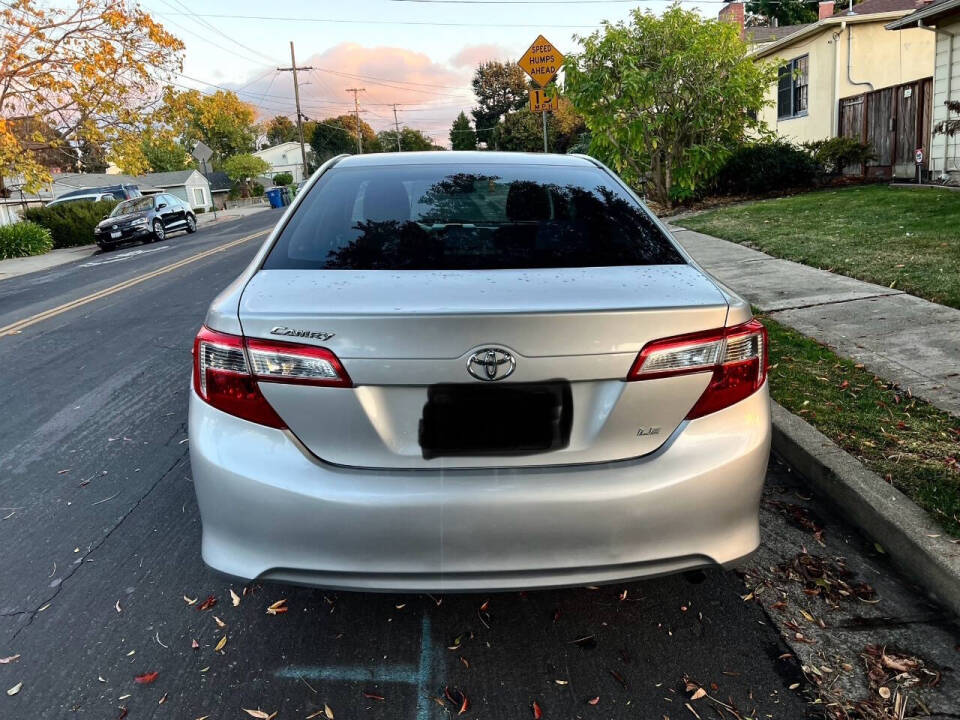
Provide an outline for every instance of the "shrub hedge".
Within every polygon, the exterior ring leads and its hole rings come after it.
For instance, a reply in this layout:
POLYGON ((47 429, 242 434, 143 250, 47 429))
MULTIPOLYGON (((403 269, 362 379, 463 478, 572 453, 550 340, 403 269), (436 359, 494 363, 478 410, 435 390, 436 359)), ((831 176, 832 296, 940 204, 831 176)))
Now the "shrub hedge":
POLYGON ((27 221, 23 221, 0 227, 0 259, 16 258, 42 254, 50 251, 53 247, 51 232, 46 228, 33 222, 27 221))
POLYGON ((93 231, 95 227, 116 205, 116 201, 104 201, 96 202, 78 201, 37 208, 29 208, 24 213, 24 218, 50 229, 55 249, 95 243, 93 231))
POLYGON ((807 152, 783 140, 745 144, 735 151, 718 173, 714 181, 714 191, 720 194, 754 194, 813 186, 817 177, 817 164, 807 152))

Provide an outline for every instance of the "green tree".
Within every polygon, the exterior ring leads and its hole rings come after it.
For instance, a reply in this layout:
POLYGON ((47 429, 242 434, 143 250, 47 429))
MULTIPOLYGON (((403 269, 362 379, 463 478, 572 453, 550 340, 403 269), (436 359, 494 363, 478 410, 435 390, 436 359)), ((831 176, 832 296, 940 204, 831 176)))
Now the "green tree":
MULTIPOLYGON (((436 147, 431 139, 420 131, 409 127, 403 127, 400 132, 400 149, 405 152, 414 151, 433 151, 436 147)), ((376 134, 381 152, 394 152, 398 151, 397 134, 396 130, 386 130, 376 134)))
POLYGON ((281 186, 279 187, 290 185, 293 181, 293 177, 291 173, 287 172, 282 172, 274 175, 273 178, 273 182, 275 186, 281 186))
MULTIPOLYGON (((341 153, 357 153, 356 124, 355 115, 345 114, 318 122, 309 140, 311 145, 320 163, 341 153)), ((360 119, 360 129, 364 153, 377 152, 381 149, 376 135, 371 126, 364 121, 360 119)))
POLYGON ((230 156, 222 162, 222 169, 232 181, 240 186, 242 195, 249 195, 251 187, 250 183, 254 178, 267 172, 271 166, 261 158, 248 153, 230 156))
POLYGON ((152 172, 161 172, 182 170, 192 166, 192 158, 189 152, 175 139, 163 134, 157 134, 149 131, 144 133, 140 146, 144 157, 149 165, 152 172))
POLYGON ((659 203, 668 204, 690 196, 720 168, 732 151, 749 133, 765 129, 757 117, 765 103, 764 94, 777 75, 774 63, 760 63, 746 57, 747 47, 733 23, 705 19, 674 4, 659 17, 648 11, 632 10, 629 23, 605 23, 603 29, 581 39, 583 52, 568 57, 565 63, 566 94, 592 133, 591 152, 621 173, 626 181, 636 187, 648 182, 649 195, 659 203))
POLYGON ((477 135, 470 123, 470 121, 462 110, 451 126, 450 135, 451 144, 453 150, 477 150, 477 135))
POLYGON ((271 145, 281 144, 279 143, 298 141, 299 138, 296 125, 290 118, 282 115, 277 115, 266 123, 265 133, 271 145))
POLYGON ((818 18, 818 9, 805 0, 749 0, 746 4, 747 12, 767 18, 771 22, 775 19, 782 26, 816 22, 818 18))
POLYGON ((254 107, 240 100, 235 93, 228 91, 218 91, 212 94, 204 94, 194 90, 179 92, 169 87, 165 91, 163 104, 153 119, 156 124, 168 130, 186 147, 192 147, 199 139, 214 151, 212 164, 215 169, 221 169, 223 161, 230 156, 249 152, 253 148, 255 137, 255 112, 254 107))
POLYGON ((503 63, 495 60, 478 65, 472 81, 473 90, 477 100, 477 106, 472 109, 478 141, 487 143, 488 148, 492 141, 492 128, 497 125, 505 114, 523 108, 528 102, 528 84, 525 73, 517 64, 511 62, 503 63))

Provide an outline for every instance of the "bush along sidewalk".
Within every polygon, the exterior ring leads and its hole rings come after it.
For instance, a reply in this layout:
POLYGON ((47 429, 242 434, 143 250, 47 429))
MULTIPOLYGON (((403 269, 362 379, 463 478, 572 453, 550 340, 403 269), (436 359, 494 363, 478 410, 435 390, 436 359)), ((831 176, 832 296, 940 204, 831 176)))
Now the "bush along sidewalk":
POLYGON ((770 387, 773 398, 785 408, 804 419, 875 473, 901 491, 922 508, 948 533, 960 537, 960 420, 912 396, 909 390, 897 387, 865 370, 862 365, 841 357, 822 345, 761 315, 770 337, 770 387))
POLYGON ((0 226, 0 260, 14 258, 38 255, 48 252, 53 248, 53 242, 50 230, 31 221, 22 221, 10 225, 0 226))
POLYGON ((94 228, 118 204, 112 201, 89 202, 78 201, 37 208, 29 208, 23 213, 26 219, 48 228, 52 235, 54 249, 79 246, 95 243, 94 228))

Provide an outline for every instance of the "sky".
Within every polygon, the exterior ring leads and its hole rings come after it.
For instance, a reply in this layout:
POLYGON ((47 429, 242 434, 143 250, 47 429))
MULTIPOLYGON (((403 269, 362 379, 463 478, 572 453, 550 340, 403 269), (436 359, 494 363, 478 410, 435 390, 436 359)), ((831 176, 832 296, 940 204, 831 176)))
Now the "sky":
MULTIPOLYGON (((314 70, 299 72, 302 108, 307 117, 318 120, 353 110, 353 96, 346 88, 366 88, 358 94, 361 115, 376 131, 393 127, 395 102, 400 124, 420 129, 441 145, 449 145, 448 130, 461 109, 468 114, 474 102, 470 84, 474 67, 483 60, 517 60, 540 32, 563 53, 577 49, 573 36, 589 34, 604 20, 617 21, 627 18, 631 9, 640 6, 658 13, 668 4, 660 0, 496 0, 286 0, 272 3, 262 0, 141 0, 140 5, 186 43, 184 68, 176 83, 209 91, 219 86, 234 90, 243 100, 255 105, 262 120, 280 113, 294 117, 292 73, 276 71, 276 67, 290 67, 290 41, 294 42, 298 67, 312 66, 314 70)), ((700 0, 683 5, 714 17, 723 4, 717 0, 700 0)))

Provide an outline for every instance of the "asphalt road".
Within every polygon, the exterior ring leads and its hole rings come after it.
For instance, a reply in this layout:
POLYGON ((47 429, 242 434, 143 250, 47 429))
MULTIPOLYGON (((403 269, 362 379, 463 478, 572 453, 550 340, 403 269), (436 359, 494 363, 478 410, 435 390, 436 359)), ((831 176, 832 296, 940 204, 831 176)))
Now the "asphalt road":
MULTIPOLYGON (((16 695, 0 694, 0 718, 250 718, 244 709, 278 712, 278 719, 305 718, 328 707, 336 718, 430 719, 457 715, 467 698, 463 718, 534 718, 538 708, 544 718, 822 718, 832 692, 845 694, 836 701, 877 700, 877 688, 864 674, 863 648, 872 643, 894 643, 940 677, 915 692, 936 717, 959 717, 955 674, 958 634, 951 620, 892 572, 881 553, 823 507, 787 469, 772 461, 764 510, 764 549, 748 575, 717 571, 593 589, 433 597, 326 592, 272 585, 233 586, 240 604, 231 601, 229 583, 204 567, 199 556, 200 528, 187 455, 186 415, 191 342, 210 300, 249 262, 261 240, 251 239, 110 293, 119 284, 269 228, 280 215, 270 211, 148 246, 134 246, 41 273, 0 282, 0 328, 99 292, 99 298, 43 319, 0 341, 0 691, 21 686, 16 695), (827 574, 826 585, 867 581, 877 596, 847 597, 829 603, 809 584, 791 577, 788 565, 804 557, 843 558, 846 581, 827 574), (265 610, 280 599, 289 611, 270 616, 265 610), (155 672, 152 683, 134 679, 155 672), (217 604, 200 609, 211 595, 217 604)), ((691 508, 691 521, 710 508, 691 508)))

